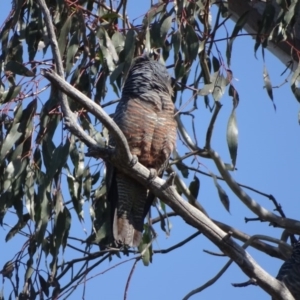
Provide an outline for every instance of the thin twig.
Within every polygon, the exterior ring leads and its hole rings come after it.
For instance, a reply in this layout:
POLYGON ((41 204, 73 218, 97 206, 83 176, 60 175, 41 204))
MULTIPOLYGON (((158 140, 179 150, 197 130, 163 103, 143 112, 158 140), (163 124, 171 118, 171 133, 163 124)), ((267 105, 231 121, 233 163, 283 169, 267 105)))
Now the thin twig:
POLYGON ((218 154, 214 150, 210 149, 209 152, 217 167, 221 175, 224 179, 227 184, 239 199, 254 213, 263 220, 268 221, 277 226, 285 228, 296 234, 300 234, 300 222, 289 218, 282 218, 269 211, 259 204, 253 199, 240 187, 227 170, 223 162, 218 154))
POLYGON ((130 282, 136 266, 138 262, 141 258, 143 256, 141 256, 137 258, 134 263, 132 267, 129 275, 127 280, 124 294, 124 300, 128 299, 127 298, 127 294, 130 282))
POLYGON ((214 125, 217 118, 219 112, 222 106, 219 101, 216 101, 215 103, 215 107, 214 112, 211 119, 209 126, 207 130, 206 137, 206 142, 205 147, 206 149, 210 149, 211 145, 210 146, 213 131, 214 125))
MULTIPOLYGON (((231 258, 225 265, 214 277, 198 288, 193 290, 186 295, 183 299, 183 300, 187 300, 188 299, 192 296, 202 291, 213 284, 222 276, 232 263, 233 261, 231 258)), ((278 240, 262 235, 254 235, 241 247, 244 249, 245 249, 252 244, 255 240, 260 239, 258 240, 264 239, 269 241, 278 242, 278 240)))
POLYGON ((202 251, 213 256, 217 256, 222 257, 227 256, 223 253, 218 253, 203 249, 205 250, 202 251))
POLYGON ((153 250, 153 253, 157 253, 164 254, 168 253, 184 245, 202 233, 199 231, 193 234, 189 237, 173 246, 166 249, 158 250, 153 250))

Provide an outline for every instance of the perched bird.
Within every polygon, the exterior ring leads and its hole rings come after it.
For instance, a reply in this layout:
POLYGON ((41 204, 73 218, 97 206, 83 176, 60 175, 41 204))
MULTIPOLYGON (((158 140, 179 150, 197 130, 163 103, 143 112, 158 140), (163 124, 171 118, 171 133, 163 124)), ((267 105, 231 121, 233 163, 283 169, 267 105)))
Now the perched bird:
POLYGON ((288 289, 295 299, 296 300, 300 300, 300 239, 298 242, 293 245, 293 249, 291 257, 284 262, 280 269, 276 278, 277 279, 285 284, 288 289))
MULTIPOLYGON (((114 120, 126 137, 131 153, 137 156, 139 162, 149 169, 154 169, 158 176, 161 176, 167 164, 176 142, 176 130, 177 126, 174 117, 174 106, 172 100, 172 91, 170 77, 165 66, 147 56, 141 56, 134 60, 130 69, 122 91, 122 96, 114 115, 114 120)), ((110 203, 112 214, 112 229, 114 240, 119 244, 131 247, 137 247, 141 242, 144 222, 144 219, 148 212, 153 201, 154 197, 147 188, 109 164, 107 164, 107 174, 106 178, 107 190, 107 196, 110 203)), ((110 144, 114 145, 113 137, 110 137, 110 144)))

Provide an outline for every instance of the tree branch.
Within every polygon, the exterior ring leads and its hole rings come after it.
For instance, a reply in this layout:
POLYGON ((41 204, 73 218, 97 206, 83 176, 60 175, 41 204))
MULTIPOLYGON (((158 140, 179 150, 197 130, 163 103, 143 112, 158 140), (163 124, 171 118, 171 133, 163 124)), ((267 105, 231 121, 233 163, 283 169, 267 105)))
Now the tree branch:
MULTIPOLYGON (((184 300, 186 300, 190 298, 191 296, 201 292, 202 291, 213 284, 222 276, 232 263, 233 261, 231 258, 220 271, 212 278, 204 284, 188 293, 183 299, 184 300)), ((255 235, 250 238, 246 242, 242 247, 244 249, 256 242, 256 240, 264 239, 270 241, 276 242, 278 240, 261 235, 255 235)), ((250 281, 255 281, 255 283, 257 283, 255 279, 255 278, 250 277, 250 281)))
MULTIPOLYGON (((249 278, 253 278, 257 279, 258 285, 275 298, 279 295, 283 299, 291 299, 287 288, 283 289, 281 284, 260 267, 252 258, 249 254, 244 251, 233 239, 227 238, 227 234, 223 231, 201 212, 182 199, 178 194, 174 186, 171 186, 162 179, 158 177, 149 181, 151 177, 149 170, 139 163, 132 166, 129 160, 125 161, 123 156, 118 153, 112 158, 112 163, 126 174, 132 177, 149 188, 155 195, 161 199, 183 218, 186 222, 200 231, 209 239, 219 247, 224 253, 235 261, 249 278)), ((62 80, 57 76, 51 76, 51 80, 55 81, 59 81, 59 86, 70 95, 77 96, 73 99, 83 102, 79 99, 89 99, 73 87, 62 80)), ((212 158, 218 162, 212 152, 210 151, 212 158)), ((273 221, 279 219, 276 215, 272 214, 274 217, 273 221)), ((102 120, 102 115, 98 115, 101 122, 102 120)), ((236 186, 240 189, 238 185, 232 180, 236 186)), ((113 130, 112 134, 117 134, 113 130)), ((112 128, 117 125, 111 125, 112 128)), ((294 223, 297 221, 290 220, 294 223)), ((268 213, 270 213, 264 209, 268 213)))
MULTIPOLYGON (((255 278, 259 286, 275 298, 287 300, 293 299, 287 288, 261 268, 245 250, 241 247, 212 221, 201 212, 182 199, 178 194, 174 186, 171 186, 162 179, 158 177, 152 178, 149 170, 139 163, 132 165, 132 156, 130 152, 126 141, 123 135, 116 126, 112 120, 107 119, 107 114, 98 115, 100 121, 107 125, 110 132, 116 139, 117 147, 117 154, 112 156, 112 163, 124 173, 146 186, 183 218, 186 222, 200 231, 217 246, 224 253, 237 263, 244 273, 251 278, 255 278)), ((59 77, 52 71, 44 71, 44 74, 49 80, 52 74, 52 80, 59 86, 62 109, 64 116, 65 122, 71 132, 75 134, 80 138, 84 138, 84 142, 89 146, 96 146, 96 142, 86 134, 77 122, 75 115, 71 111, 68 105, 67 96, 63 93, 69 93, 76 101, 80 101, 77 96, 86 100, 86 97, 70 85, 62 80, 64 73, 52 22, 49 11, 44 0, 37 0, 38 3, 43 13, 53 54, 59 77)), ((90 109, 94 109, 94 105, 88 106, 93 101, 89 100, 84 105, 90 109)), ((75 280, 87 273, 87 271, 96 266, 94 265, 75 278, 75 280)), ((210 150, 210 153, 216 163, 219 162, 210 150)), ((97 110, 93 111, 91 113, 97 113, 97 110)))
POLYGON ((232 177, 228 171, 227 171, 225 166, 218 153, 211 149, 209 151, 211 157, 214 161, 221 175, 225 181, 231 189, 242 202, 253 212, 260 218, 263 220, 268 221, 276 225, 287 229, 291 232, 296 234, 300 234, 300 222, 296 220, 285 218, 280 217, 269 211, 260 205, 247 194, 238 184, 232 177))
MULTIPOLYGON (((82 105, 86 110, 92 114, 109 130, 110 134, 114 136, 116 143, 116 147, 119 153, 124 159, 124 161, 128 161, 131 162, 132 158, 125 136, 119 128, 102 108, 82 93, 60 77, 51 69, 47 69, 42 71, 45 78, 46 78, 54 85, 64 93, 82 105)), ((94 152, 97 153, 98 150, 100 155, 101 156, 105 155, 103 153, 109 152, 108 149, 101 149, 94 140, 92 145, 87 144, 87 146, 94 148, 94 152)), ((73 133, 80 138, 82 136, 78 136, 79 133, 75 127, 73 133)), ((74 124, 70 124, 71 128, 74 124)), ((85 136, 87 134, 84 132, 85 136)))

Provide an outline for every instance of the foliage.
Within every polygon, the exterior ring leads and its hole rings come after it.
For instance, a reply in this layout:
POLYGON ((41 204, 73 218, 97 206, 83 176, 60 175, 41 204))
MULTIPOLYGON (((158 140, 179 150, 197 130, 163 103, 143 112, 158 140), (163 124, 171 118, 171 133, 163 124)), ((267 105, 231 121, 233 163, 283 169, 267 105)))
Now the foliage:
MULTIPOLYGON (((105 170, 103 161, 85 157, 86 148, 83 142, 64 127, 59 92, 56 86, 50 84, 40 73, 43 68, 55 68, 51 50, 51 43, 43 15, 37 1, 13 1, 11 13, 1 27, 0 90, 1 115, 0 152, 0 222, 3 226, 6 214, 17 214, 17 224, 7 233, 6 242, 19 235, 25 236, 25 241, 16 254, 3 268, 2 275, 14 281, 13 294, 21 299, 31 299, 47 297, 69 296, 93 268, 107 260, 129 255, 142 259, 145 265, 151 263, 154 252, 151 245, 153 235, 150 222, 146 224, 143 241, 138 250, 105 248, 110 231, 108 205, 106 201, 105 170), (71 226, 76 222, 84 222, 84 206, 89 206, 92 225, 87 240, 79 241, 77 260, 61 261, 71 238, 74 242, 77 238, 69 236, 71 226), (13 279, 13 272, 18 273, 21 265, 25 266, 25 277, 22 282, 13 279), (43 269, 42 258, 46 258, 49 268, 43 269), (81 263, 80 269, 73 274, 73 267, 81 263), (68 276, 68 283, 62 286, 61 280, 68 276)), ((219 182, 220 178, 210 172, 206 173, 200 170, 201 165, 197 159, 184 161, 190 157, 209 157, 210 141, 222 98, 227 91, 232 100, 232 111, 228 119, 227 130, 227 142, 232 163, 226 165, 228 170, 234 171, 237 163, 238 145, 238 130, 237 123, 239 95, 234 85, 231 63, 234 58, 234 41, 247 22, 248 11, 241 15, 231 35, 224 36, 227 43, 227 53, 219 52, 217 34, 225 27, 230 15, 227 1, 160 1, 147 10, 138 24, 130 23, 126 8, 126 0, 117 5, 111 1, 76 1, 47 0, 64 67, 66 81, 109 112, 118 100, 107 99, 108 89, 112 89, 118 99, 133 58, 147 52, 151 52, 174 72, 174 102, 179 109, 177 115, 180 137, 185 148, 174 154, 168 172, 172 172, 174 164, 177 168, 179 177, 187 178, 191 171, 194 175, 187 188, 181 179, 174 180, 178 191, 197 207, 196 201, 200 187, 199 173, 212 177, 221 201, 228 212, 230 205, 229 198, 219 182), (213 112, 211 122, 208 127, 205 146, 201 148, 197 145, 196 121, 193 115, 203 100, 209 114, 213 112), (195 135, 191 139, 185 132, 187 127, 193 128, 195 135), (191 124, 181 123, 182 116, 191 116, 191 124), (217 7, 216 20, 212 22, 211 11, 217 7), (183 101, 183 92, 190 97, 188 101, 183 101), (192 105, 191 109, 185 110, 187 105, 192 105)), ((282 9, 274 22, 275 9, 271 1, 266 4, 254 47, 255 53, 261 45, 263 50, 270 41, 280 42, 288 38, 293 27, 293 18, 300 1, 278 1, 282 9), (283 6, 290 2, 288 10, 283 6)), ((99 145, 106 147, 108 132, 95 116, 69 97, 68 100, 71 110, 77 114, 79 124, 99 145)), ((156 201, 159 216, 153 223, 160 222, 162 230, 169 234, 171 225, 167 215, 173 215, 162 201, 156 201)), ((291 78, 292 91, 299 102, 298 78, 300 73, 299 66, 291 78)), ((265 86, 269 96, 273 102, 272 86, 266 65, 263 71, 265 86)), ((280 207, 274 198, 276 209, 281 213, 280 207)), ((279 251, 276 256, 283 258, 279 251)), ((268 252, 265 247, 259 250, 268 252)))

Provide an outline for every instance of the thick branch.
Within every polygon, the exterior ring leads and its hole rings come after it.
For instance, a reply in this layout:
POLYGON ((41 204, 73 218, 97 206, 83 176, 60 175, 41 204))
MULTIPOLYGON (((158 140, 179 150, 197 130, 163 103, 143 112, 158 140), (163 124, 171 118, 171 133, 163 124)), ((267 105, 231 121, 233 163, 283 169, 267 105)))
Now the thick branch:
MULTIPOLYGON (((102 108, 82 93, 60 77, 51 69, 46 69, 48 70, 43 70, 43 75, 53 84, 64 93, 79 103, 89 112, 99 119, 102 123, 109 131, 114 137, 116 144, 116 148, 118 149, 118 153, 125 159, 123 160, 131 162, 132 158, 125 136, 119 128, 102 108)), ((71 123, 70 126, 74 126, 71 123)))
POLYGON ((210 156, 214 161, 221 175, 225 181, 231 189, 242 202, 253 212, 262 220, 268 221, 276 225, 287 229, 291 232, 296 234, 300 234, 300 223, 299 221, 287 218, 282 218, 267 210, 250 197, 237 183, 232 177, 228 171, 227 171, 225 166, 219 155, 214 150, 210 150, 210 156))
MULTIPOLYGON (((199 230, 209 239, 219 247, 221 251, 233 259, 248 276, 257 280, 258 285, 274 297, 280 297, 280 299, 292 299, 287 289, 282 287, 281 283, 276 280, 260 267, 245 250, 244 250, 212 221, 201 212, 182 199, 178 194, 174 186, 171 186, 162 179, 158 177, 150 181, 151 176, 149 170, 140 164, 130 165, 130 157, 125 158, 121 155, 112 156, 112 163, 123 172, 149 187, 154 194, 161 199, 168 205, 189 224, 199 230)), ((51 72, 46 71, 45 76, 55 82, 59 88, 80 103, 90 110, 94 113, 99 113, 97 116, 100 121, 111 123, 108 128, 112 128, 112 133, 116 136, 119 129, 114 131, 115 125, 113 121, 105 119, 107 113, 100 114, 98 110, 94 110, 94 105, 89 106, 92 101, 87 98, 72 86, 65 82, 58 76, 51 72)), ((123 140, 123 134, 120 134, 120 143, 125 142, 121 149, 129 149, 125 140, 123 140)), ((279 219, 275 214, 274 216, 276 221, 279 219)))
MULTIPOLYGON (((219 247, 221 251, 234 260, 249 278, 255 278, 259 286, 263 288, 267 292, 274 297, 279 297, 279 299, 293 299, 287 289, 282 287, 281 283, 276 280, 260 267, 246 251, 241 247, 223 231, 201 212, 182 199, 178 194, 174 186, 167 185, 165 181, 160 178, 155 178, 155 180, 151 181, 148 185, 151 190, 177 213, 189 224, 201 231, 204 235, 219 247)), ((121 170, 129 175, 131 175, 143 184, 147 183, 150 174, 149 170, 140 164, 136 164, 132 169, 123 169, 121 170)))
MULTIPOLYGON (((283 246, 284 247, 280 246, 285 244, 279 244, 279 246, 277 247, 272 246, 259 240, 254 240, 251 245, 252 247, 257 249, 263 252, 272 257, 275 257, 282 260, 286 260, 291 255, 291 251, 287 250, 287 248, 283 246), (278 248, 283 247, 284 251, 278 248)), ((227 232, 231 232, 232 237, 241 241, 245 243, 246 242, 251 238, 251 236, 231 226, 213 219, 213 221, 217 226, 219 226, 223 231, 227 232)), ((166 217, 165 215, 161 216, 151 219, 151 223, 153 224, 161 221, 161 217, 166 217)), ((178 214, 174 212, 170 212, 166 214, 168 218, 178 216, 178 214)))
POLYGON ((53 25, 49 11, 44 0, 37 0, 38 3, 43 13, 54 58, 58 74, 57 76, 53 71, 44 71, 44 75, 50 80, 57 85, 60 91, 61 104, 66 124, 73 133, 78 135, 79 138, 83 138, 87 145, 95 145, 96 142, 88 136, 78 124, 76 116, 69 108, 66 94, 83 105, 89 111, 97 116, 101 122, 105 125, 116 140, 117 146, 117 155, 114 155, 111 160, 114 166, 120 169, 126 174, 134 178, 141 183, 149 187, 156 196, 160 198, 184 219, 187 223, 196 228, 220 248, 223 253, 227 255, 238 264, 245 274, 257 280, 258 285, 275 298, 284 299, 288 300, 293 299, 287 288, 261 268, 244 249, 237 244, 230 236, 223 231, 211 220, 198 210, 182 199, 178 194, 174 186, 172 186, 159 177, 152 179, 150 171, 139 163, 131 165, 132 156, 129 151, 127 143, 123 135, 112 120, 108 119, 107 114, 93 104, 91 100, 86 97, 62 79, 64 76, 64 72, 53 25))

